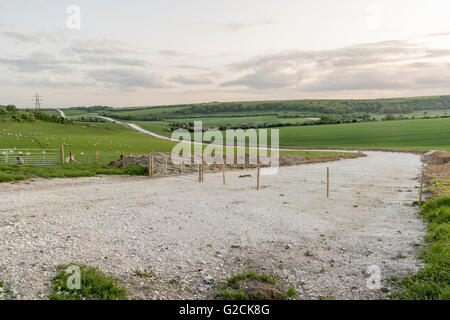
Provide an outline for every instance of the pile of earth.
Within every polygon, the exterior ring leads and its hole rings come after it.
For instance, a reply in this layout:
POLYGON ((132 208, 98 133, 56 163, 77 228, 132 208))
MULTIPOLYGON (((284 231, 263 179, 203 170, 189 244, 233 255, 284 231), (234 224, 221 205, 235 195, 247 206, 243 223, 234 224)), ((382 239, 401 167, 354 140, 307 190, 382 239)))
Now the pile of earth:
MULTIPOLYGON (((153 152, 152 163, 154 170, 158 171, 158 168, 163 170, 167 167, 173 170, 179 170, 180 167, 187 172, 194 172, 198 167, 198 160, 194 162, 196 159, 192 154, 190 163, 183 162, 182 166, 179 164, 173 162, 171 158, 171 153, 165 153, 153 152)), ((342 155, 330 158, 312 158, 308 159, 302 156, 290 154, 279 154, 279 166, 292 166, 301 164, 334 161, 350 157, 354 157, 354 155, 348 156, 342 155)), ((148 167, 148 155, 139 155, 137 156, 132 155, 123 157, 109 163, 109 167, 114 167, 118 168, 123 167, 127 167, 131 165, 140 165, 144 167, 148 167)), ((234 156, 234 164, 227 164, 226 169, 241 169, 256 168, 258 164, 254 164, 255 158, 246 153, 244 163, 243 158, 240 162, 236 153, 234 156)), ((222 164, 218 163, 213 164, 205 164, 204 169, 207 171, 217 171, 222 170, 222 164)), ((261 164, 261 167, 268 167, 268 165, 261 164)), ((366 155, 360 154, 361 157, 366 155)))

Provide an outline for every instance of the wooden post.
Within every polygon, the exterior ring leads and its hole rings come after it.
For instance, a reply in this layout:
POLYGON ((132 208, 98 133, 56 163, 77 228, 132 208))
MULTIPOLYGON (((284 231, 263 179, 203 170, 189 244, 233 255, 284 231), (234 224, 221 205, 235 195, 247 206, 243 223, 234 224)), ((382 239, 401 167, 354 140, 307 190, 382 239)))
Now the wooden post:
POLYGON ((165 173, 167 177, 168 175, 168 157, 165 157, 165 173))
POLYGON ((330 184, 329 181, 330 183, 329 178, 329 167, 327 167, 327 198, 329 198, 329 188, 330 184))
POLYGON ((69 162, 72 163, 72 151, 70 151, 69 154, 69 162))
POLYGON ((260 163, 258 158, 257 174, 257 190, 261 189, 260 188, 260 163))
POLYGON ((201 169, 201 181, 204 182, 204 163, 202 160, 201 169))
POLYGON ((89 153, 88 158, 88 164, 92 163, 91 162, 91 156, 89 153))
POLYGON ((125 154, 122 154, 122 163, 124 169, 126 166, 125 154))
POLYGON ((421 175, 420 183, 419 198, 418 205, 421 206, 422 204, 422 194, 423 190, 424 174, 424 170, 422 170, 421 175))
POLYGON ((61 162, 63 165, 65 160, 64 157, 64 144, 61 144, 61 148, 60 153, 61 162))
POLYGON ((204 155, 203 150, 202 148, 201 161, 201 182, 205 181, 204 180, 204 155))
POLYGON ((227 184, 226 183, 225 167, 225 163, 224 162, 222 166, 223 176, 223 185, 227 184))
POLYGON ((99 161, 99 153, 100 152, 96 151, 96 161, 95 159, 96 163, 97 165, 99 161))
POLYGON ((201 181, 201 165, 199 162, 198 167, 198 177, 200 183, 201 181))
POLYGON ((152 153, 149 153, 148 156, 148 175, 151 176, 152 176, 152 153))

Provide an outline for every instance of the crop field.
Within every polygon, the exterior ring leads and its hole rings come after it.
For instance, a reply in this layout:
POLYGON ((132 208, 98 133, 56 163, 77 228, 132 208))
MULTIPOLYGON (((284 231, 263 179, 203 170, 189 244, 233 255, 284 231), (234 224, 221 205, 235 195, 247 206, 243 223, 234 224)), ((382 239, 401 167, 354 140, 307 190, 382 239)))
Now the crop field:
POLYGON ((443 118, 441 119, 429 119, 393 121, 375 122, 348 124, 293 127, 280 128, 280 145, 285 146, 310 147, 334 147, 357 148, 385 148, 408 149, 417 149, 430 150, 435 149, 450 150, 450 118, 443 118))
MULTIPOLYGON (((436 119, 423 119, 357 123, 330 125, 321 125, 301 126, 283 127, 279 128, 280 132, 280 146, 287 147, 327 147, 360 148, 402 149, 429 150, 433 149, 450 150, 450 118, 440 118, 436 119)), ((162 135, 170 136, 170 132, 166 132, 164 123, 156 121, 132 121, 147 130, 155 132, 162 135)))

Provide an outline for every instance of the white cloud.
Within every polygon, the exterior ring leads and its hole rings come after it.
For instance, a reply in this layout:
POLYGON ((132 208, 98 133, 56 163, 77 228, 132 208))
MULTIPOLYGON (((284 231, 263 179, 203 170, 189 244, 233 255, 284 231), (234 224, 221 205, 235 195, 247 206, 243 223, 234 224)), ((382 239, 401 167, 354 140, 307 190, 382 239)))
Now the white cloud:
MULTIPOLYGON (((313 92, 356 91, 386 89, 392 90, 421 87, 428 83, 436 83, 436 73, 444 75, 442 79, 446 79, 450 71, 447 64, 443 64, 442 59, 448 60, 450 56, 450 50, 444 49, 427 48, 420 44, 407 41, 386 41, 382 42, 356 45, 333 50, 313 51, 289 51, 271 55, 262 56, 234 64, 229 66, 230 75, 239 74, 239 76, 227 81, 222 81, 221 86, 230 87, 245 87, 256 90, 287 88, 298 91, 313 92)), ((439 80, 440 84, 450 89, 450 84, 439 80)))
POLYGON ((157 72, 146 72, 129 69, 102 69, 88 72, 88 77, 107 87, 112 87, 120 89, 129 88, 167 88, 171 87, 170 83, 167 81, 165 76, 157 72))

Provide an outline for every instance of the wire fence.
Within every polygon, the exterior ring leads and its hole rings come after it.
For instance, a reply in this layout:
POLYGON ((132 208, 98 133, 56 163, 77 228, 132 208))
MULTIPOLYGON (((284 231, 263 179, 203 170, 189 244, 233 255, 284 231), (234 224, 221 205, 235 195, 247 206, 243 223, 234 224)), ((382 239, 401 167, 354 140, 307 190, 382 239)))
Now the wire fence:
POLYGON ((89 164, 94 165, 94 164, 101 165, 108 165, 112 162, 118 160, 121 156, 120 154, 116 153, 91 152, 76 152, 66 151, 64 154, 64 163, 81 164, 85 165, 89 164))
POLYGON ((198 170, 195 165, 191 164, 183 163, 183 161, 179 164, 175 164, 172 160, 169 154, 154 152, 150 153, 151 161, 151 175, 162 176, 180 176, 184 178, 195 180, 197 179, 196 176, 198 174, 198 170))

